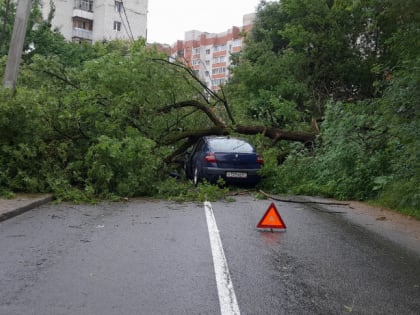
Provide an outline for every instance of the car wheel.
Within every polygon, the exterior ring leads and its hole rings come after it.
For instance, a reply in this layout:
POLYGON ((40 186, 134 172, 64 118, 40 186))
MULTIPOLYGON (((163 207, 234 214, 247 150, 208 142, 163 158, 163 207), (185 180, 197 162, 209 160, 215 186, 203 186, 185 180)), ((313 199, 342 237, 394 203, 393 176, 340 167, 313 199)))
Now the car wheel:
POLYGON ((193 183, 195 187, 197 187, 199 182, 201 179, 200 174, 199 176, 199 171, 197 167, 194 168, 193 183))

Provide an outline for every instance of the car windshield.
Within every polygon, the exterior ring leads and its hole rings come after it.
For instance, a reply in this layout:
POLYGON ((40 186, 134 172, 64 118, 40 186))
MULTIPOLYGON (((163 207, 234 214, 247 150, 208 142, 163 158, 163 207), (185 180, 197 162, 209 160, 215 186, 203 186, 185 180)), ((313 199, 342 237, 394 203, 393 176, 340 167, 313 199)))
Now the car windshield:
POLYGON ((211 139, 210 144, 209 142, 210 148, 213 152, 233 152, 246 153, 250 153, 255 152, 253 148, 250 144, 245 141, 240 139, 224 138, 218 138, 214 139, 211 139))

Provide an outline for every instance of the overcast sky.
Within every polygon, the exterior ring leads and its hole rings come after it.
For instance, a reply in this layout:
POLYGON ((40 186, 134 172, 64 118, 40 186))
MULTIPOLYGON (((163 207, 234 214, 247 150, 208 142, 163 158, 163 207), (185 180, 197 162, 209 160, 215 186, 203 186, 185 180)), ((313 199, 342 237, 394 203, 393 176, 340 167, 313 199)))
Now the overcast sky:
POLYGON ((260 0, 179 0, 175 1, 171 0, 149 0, 148 7, 148 43, 154 42, 172 44, 179 40, 183 40, 185 31, 196 30, 212 33, 218 33, 223 32, 234 26, 242 26, 243 19, 243 15, 255 12, 260 0))

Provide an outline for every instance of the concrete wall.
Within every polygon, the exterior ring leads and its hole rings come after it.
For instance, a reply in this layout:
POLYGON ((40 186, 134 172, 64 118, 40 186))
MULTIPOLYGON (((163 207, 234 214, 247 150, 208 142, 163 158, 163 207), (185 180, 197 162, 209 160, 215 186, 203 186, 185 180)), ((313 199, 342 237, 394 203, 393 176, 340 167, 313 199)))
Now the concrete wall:
MULTIPOLYGON (((57 28, 64 37, 71 40, 72 34, 72 21, 71 19, 73 11, 74 4, 74 0, 54 0, 54 4, 56 9, 52 23, 53 28, 57 28)), ((47 18, 50 11, 50 0, 42 0, 41 2, 43 15, 45 20, 47 18)))

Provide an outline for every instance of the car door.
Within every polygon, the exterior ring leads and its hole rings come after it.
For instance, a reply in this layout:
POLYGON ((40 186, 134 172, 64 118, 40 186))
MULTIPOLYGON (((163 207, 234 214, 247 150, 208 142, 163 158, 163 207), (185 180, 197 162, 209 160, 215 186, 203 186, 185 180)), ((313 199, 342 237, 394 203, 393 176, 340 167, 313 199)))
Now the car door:
POLYGON ((201 166, 202 158, 204 153, 203 153, 205 146, 205 141, 203 138, 199 140, 196 147, 195 146, 195 150, 192 155, 192 162, 191 164, 192 168, 191 169, 193 174, 195 168, 198 167, 198 169, 201 169, 202 165, 201 166))
POLYGON ((193 147, 193 148, 190 154, 188 155, 186 165, 186 176, 191 179, 194 173, 194 169, 196 166, 200 158, 202 149, 203 149, 205 143, 204 139, 200 138, 196 143, 193 147))

